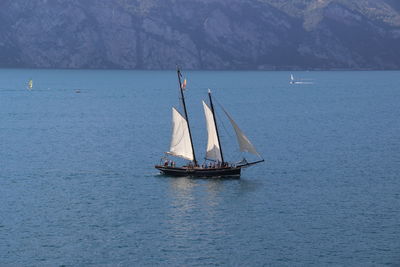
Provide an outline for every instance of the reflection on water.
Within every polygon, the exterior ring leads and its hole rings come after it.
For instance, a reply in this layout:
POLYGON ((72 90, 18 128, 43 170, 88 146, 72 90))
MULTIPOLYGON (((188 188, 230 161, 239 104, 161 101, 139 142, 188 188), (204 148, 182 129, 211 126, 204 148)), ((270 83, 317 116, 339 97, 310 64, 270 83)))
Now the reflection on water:
POLYGON ((242 179, 192 179, 188 177, 182 177, 178 178, 168 177, 169 186, 168 195, 167 213, 166 222, 167 238, 171 240, 174 245, 168 248, 169 251, 181 254, 201 256, 205 258, 209 258, 210 262, 216 262, 219 258, 219 252, 232 237, 238 226, 238 220, 232 220, 232 216, 225 216, 224 214, 232 214, 243 213, 239 210, 244 209, 249 205, 244 203, 243 207, 239 208, 232 204, 235 203, 241 198, 245 201, 248 197, 248 193, 254 192, 261 188, 259 182, 242 179), (209 251, 214 251, 210 254, 204 255, 198 251, 204 251, 205 247, 209 251))
POLYGON ((226 201, 224 195, 233 195, 237 197, 255 191, 261 187, 262 183, 245 179, 194 179, 187 177, 169 178, 169 192, 171 203, 170 202, 171 211, 170 216, 176 219, 180 216, 187 218, 193 211, 193 209, 204 209, 208 214, 216 212, 212 209, 220 209, 220 204, 226 201))
POLYGON ((195 215, 196 205, 196 197, 193 189, 197 186, 195 181, 184 177, 180 178, 170 178, 169 196, 168 199, 170 202, 167 206, 166 214, 167 213, 166 223, 167 231, 166 235, 168 239, 174 240, 174 246, 167 248, 172 251, 180 250, 184 249, 185 242, 191 238, 194 231, 199 228, 198 222, 199 220, 190 219, 195 215))
POLYGON ((210 199, 217 197, 219 193, 223 193, 228 190, 237 194, 244 194, 255 191, 263 184, 259 181, 250 179, 252 178, 238 179, 203 179, 187 177, 168 177, 170 185, 170 191, 172 195, 178 198, 182 198, 189 197, 195 187, 199 187, 204 189, 203 191, 207 192, 207 198, 210 199))
POLYGON ((170 181, 171 187, 177 191, 186 191, 192 189, 195 185, 195 180, 191 179, 187 177, 180 177, 178 178, 171 178, 170 181))

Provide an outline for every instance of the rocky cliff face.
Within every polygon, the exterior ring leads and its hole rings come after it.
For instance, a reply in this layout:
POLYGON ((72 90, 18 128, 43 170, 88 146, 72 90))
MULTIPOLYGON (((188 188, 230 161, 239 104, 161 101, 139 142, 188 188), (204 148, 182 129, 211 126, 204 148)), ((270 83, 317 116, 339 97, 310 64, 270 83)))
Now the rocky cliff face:
POLYGON ((395 0, 231 0, 110 0, 106 1, 92 0, 3 0, 0 4, 0 67, 86 68, 172 69, 178 63, 187 69, 334 69, 338 68, 363 69, 400 69, 400 3, 395 0))

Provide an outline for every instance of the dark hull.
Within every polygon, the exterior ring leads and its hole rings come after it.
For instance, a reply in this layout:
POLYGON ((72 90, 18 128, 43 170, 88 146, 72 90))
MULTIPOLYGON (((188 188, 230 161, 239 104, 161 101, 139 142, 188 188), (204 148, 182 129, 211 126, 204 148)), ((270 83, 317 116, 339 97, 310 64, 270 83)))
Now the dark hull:
POLYGON ((179 176, 202 177, 211 178, 216 177, 216 178, 220 177, 234 177, 239 178, 241 171, 241 167, 236 167, 214 168, 193 168, 177 167, 173 167, 156 165, 155 168, 159 170, 163 174, 171 176, 179 176))

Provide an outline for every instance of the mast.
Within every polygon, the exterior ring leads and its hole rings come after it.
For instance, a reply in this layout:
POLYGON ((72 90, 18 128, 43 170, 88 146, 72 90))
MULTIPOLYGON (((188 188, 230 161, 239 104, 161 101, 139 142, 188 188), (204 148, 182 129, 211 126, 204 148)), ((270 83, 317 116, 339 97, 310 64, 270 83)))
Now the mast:
POLYGON ((220 151, 222 163, 224 163, 223 153, 222 150, 222 146, 221 146, 219 134, 217 125, 216 120, 213 104, 211 96, 211 91, 209 88, 208 92, 210 104, 211 109, 213 117, 214 117, 214 123, 216 131, 218 143, 220 151))
POLYGON ((187 112, 184 95, 181 80, 181 73, 179 68, 177 65, 177 71, 179 86, 181 97, 182 102, 184 111, 186 122, 187 120, 189 134, 191 145, 193 153, 193 161, 195 165, 196 166, 197 166, 197 162, 195 154, 195 152, 192 139, 191 131, 188 117, 187 112))

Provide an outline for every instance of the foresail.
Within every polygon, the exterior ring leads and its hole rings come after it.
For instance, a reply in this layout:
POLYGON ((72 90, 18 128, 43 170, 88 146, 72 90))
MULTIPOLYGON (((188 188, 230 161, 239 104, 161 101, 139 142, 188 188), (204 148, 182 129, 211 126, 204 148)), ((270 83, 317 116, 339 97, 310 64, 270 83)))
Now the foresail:
POLYGON ((221 151, 219 146, 218 137, 213 114, 211 110, 208 106, 204 101, 202 101, 204 109, 206 120, 207 130, 208 134, 208 138, 206 154, 206 158, 222 162, 222 160, 221 151))
POLYGON ((224 112, 227 116, 235 131, 238 143, 239 143, 240 151, 244 152, 248 152, 258 156, 261 157, 249 140, 244 134, 232 118, 227 112, 224 108, 223 110, 224 112))
POLYGON ((188 125, 186 119, 174 108, 172 108, 172 135, 170 149, 169 154, 189 160, 194 160, 192 146, 189 133, 188 125))

